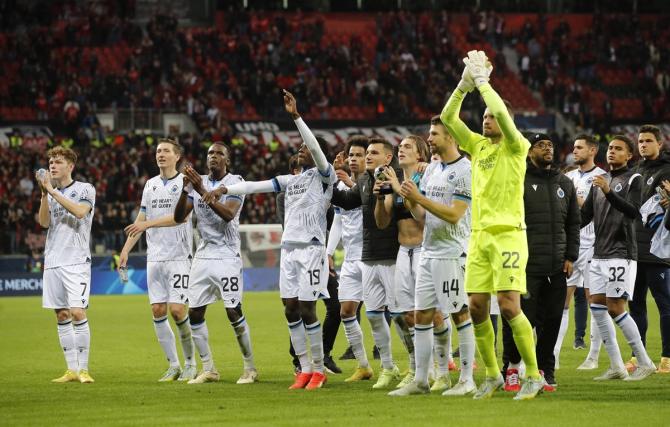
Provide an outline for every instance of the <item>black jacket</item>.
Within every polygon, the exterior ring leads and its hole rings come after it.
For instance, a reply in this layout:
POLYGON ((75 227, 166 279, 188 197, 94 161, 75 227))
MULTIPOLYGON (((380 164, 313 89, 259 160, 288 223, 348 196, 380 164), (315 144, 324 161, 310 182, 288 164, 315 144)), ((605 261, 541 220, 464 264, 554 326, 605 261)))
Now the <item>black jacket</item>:
MULTIPOLYGON (((640 189, 640 205, 642 205, 650 198, 656 194, 655 188, 659 186, 662 180, 670 179, 670 155, 662 151, 660 156, 654 160, 646 160, 642 159, 634 169, 638 173, 641 175, 640 189)), ((662 264, 670 267, 670 262, 661 259, 650 253, 650 243, 655 230, 651 228, 643 226, 641 218, 635 219, 635 228, 638 250, 638 262, 643 263, 662 264)))
POLYGON ((606 194, 598 188, 593 188, 581 209, 582 225, 586 225, 593 220, 595 230, 594 259, 612 259, 616 258, 633 260, 637 260, 637 244, 635 233, 634 221, 640 217, 640 178, 632 169, 623 168, 609 173, 610 181, 610 192, 606 194))
POLYGON ((562 271, 565 259, 575 261, 579 254, 579 233, 581 221, 575 188, 571 180, 556 169, 540 169, 528 162, 525 178, 524 198, 525 220, 527 227, 527 235, 529 256, 526 269, 527 274, 549 276, 553 275, 562 271))
POLYGON ((397 222, 394 217, 386 229, 379 229, 376 224, 374 213, 376 202, 376 197, 372 192, 375 180, 371 172, 366 172, 359 177, 354 187, 347 191, 341 191, 334 187, 331 203, 343 209, 348 210, 361 206, 363 215, 363 247, 361 261, 395 260, 399 249, 397 222))

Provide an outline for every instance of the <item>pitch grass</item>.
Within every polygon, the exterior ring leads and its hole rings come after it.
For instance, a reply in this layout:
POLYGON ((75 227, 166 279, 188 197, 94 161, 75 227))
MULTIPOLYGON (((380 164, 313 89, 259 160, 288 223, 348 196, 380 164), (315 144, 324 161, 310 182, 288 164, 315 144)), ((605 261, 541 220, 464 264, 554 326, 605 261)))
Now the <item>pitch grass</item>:
MULTIPOLYGON (((89 314, 92 336, 90 371, 96 384, 53 384, 49 381, 64 372, 64 360, 58 344, 54 313, 40 308, 41 299, 33 297, 0 299, 0 359, 2 363, 2 396, 0 400, 0 425, 116 425, 161 424, 201 425, 205 424, 313 426, 318 425, 350 426, 369 425, 471 425, 485 426, 612 425, 667 425, 670 418, 670 376, 655 375, 643 382, 631 383, 620 381, 596 383, 591 378, 605 370, 607 359, 603 348, 598 371, 575 371, 587 352, 572 350, 572 329, 568 332, 557 377, 558 392, 541 396, 534 401, 514 402, 511 394, 500 392, 488 401, 474 401, 470 398, 448 398, 438 395, 391 398, 383 391, 370 390, 371 382, 345 384, 342 379, 356 367, 353 361, 338 362, 346 374, 331 375, 326 388, 312 392, 286 390, 293 378, 288 354, 288 335, 278 293, 269 292, 245 294, 245 313, 249 323, 261 382, 253 385, 235 385, 243 367, 238 347, 221 305, 210 307, 207 317, 212 350, 222 378, 220 383, 195 386, 182 383, 156 383, 166 364, 154 334, 146 296, 93 296, 89 314)), ((660 350, 657 310, 650 299, 649 351, 658 362, 660 350)), ((403 371, 408 365, 400 344, 394 333, 394 355, 403 371)), ((346 348, 346 339, 341 328, 334 353, 337 358, 346 348)), ((367 349, 372 347, 368 323, 364 320, 367 349)), ((628 351, 625 340, 618 336, 625 355, 628 351)), ((483 377, 483 368, 476 370, 477 382, 483 377)))

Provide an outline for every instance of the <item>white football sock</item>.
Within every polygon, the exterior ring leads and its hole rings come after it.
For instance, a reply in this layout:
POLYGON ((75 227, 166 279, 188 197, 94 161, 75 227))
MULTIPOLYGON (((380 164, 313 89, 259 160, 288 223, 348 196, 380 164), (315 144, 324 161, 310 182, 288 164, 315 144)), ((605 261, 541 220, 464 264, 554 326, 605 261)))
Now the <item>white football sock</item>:
POLYGON ((153 321, 155 332, 159 342, 168 360, 170 367, 179 367, 180 365, 176 348, 175 337, 169 323, 167 314, 159 318, 154 318, 153 321))
POLYGON ((208 329, 205 320, 201 323, 195 324, 191 323, 192 337, 199 354, 202 364, 203 371, 213 371, 215 368, 213 358, 208 342, 208 329))
POLYGON ((474 330, 471 319, 469 319, 455 326, 458 332, 459 344, 460 362, 461 370, 459 380, 464 381, 466 380, 473 381, 473 367, 475 355, 475 341, 474 330))
POLYGON ((625 338, 632 349, 640 366, 644 366, 649 367, 653 365, 653 363, 643 345, 638 328, 633 318, 628 314, 630 313, 624 311, 624 312, 615 318, 614 320, 622 331, 625 338))
POLYGON ((405 348, 408 353, 409 364, 409 368, 412 372, 416 369, 415 365, 415 361, 413 335, 413 328, 409 327, 404 318, 404 314, 398 314, 393 316, 393 320, 399 337, 405 348))
POLYGON ((243 357, 244 365, 244 369, 255 369, 250 337, 250 332, 249 327, 244 316, 243 316, 235 322, 232 322, 231 325, 234 329, 240 350, 243 357))
POLYGON ((434 337, 434 357, 437 362, 438 366, 439 375, 447 375, 449 372, 449 351, 448 347, 450 339, 451 333, 450 320, 447 318, 442 326, 438 327, 434 327, 433 331, 434 337))
POLYGON ((307 350, 307 335, 302 319, 295 322, 289 322, 288 325, 291 341, 295 353, 299 360, 301 367, 301 371, 304 373, 308 373, 312 372, 312 367, 307 350))
POLYGON ((73 321, 75 343, 77 351, 78 369, 80 370, 88 370, 90 343, 90 330, 87 318, 80 321, 73 321))
POLYGON ((590 304, 592 316, 594 316, 604 345, 610 359, 610 365, 617 370, 623 370, 625 369, 620 350, 618 346, 614 325, 605 305, 597 304, 590 304))
POLYGON ((594 316, 591 314, 590 325, 590 342, 589 353, 587 357, 594 360, 598 360, 602 343, 602 341, 598 327, 594 316))
POLYGON ((562 344, 564 340, 565 335, 566 335, 569 324, 569 308, 564 308, 562 315, 561 322, 558 335, 554 349, 554 355, 556 360, 559 360, 562 344))
POLYGON ((310 341, 310 347, 314 371, 322 373, 324 372, 324 358, 323 341, 322 330, 320 322, 318 320, 310 325, 305 325, 305 329, 310 341))
POLYGON ((188 315, 183 319, 175 322, 178 329, 183 353, 185 362, 185 366, 195 366, 196 362, 194 356, 194 345, 193 343, 191 327, 188 315))
POLYGON ((372 333, 375 344, 379 350, 380 354, 382 368, 387 369, 393 369, 394 365, 391 350, 390 328, 385 318, 383 311, 367 311, 366 314, 371 325, 372 333))
POLYGON ((345 335, 357 361, 361 368, 369 368, 369 363, 363 343, 363 335, 361 327, 357 320, 356 315, 349 318, 341 318, 345 331, 345 335))
POLYGON ((432 324, 425 325, 417 324, 415 325, 416 353, 416 360, 415 383, 428 386, 428 375, 430 367, 430 360, 433 349, 433 328, 432 324))
POLYGON ((63 352, 68 369, 74 372, 78 372, 78 365, 77 350, 75 344, 75 334, 72 322, 72 318, 58 323, 57 327, 60 345, 63 352))

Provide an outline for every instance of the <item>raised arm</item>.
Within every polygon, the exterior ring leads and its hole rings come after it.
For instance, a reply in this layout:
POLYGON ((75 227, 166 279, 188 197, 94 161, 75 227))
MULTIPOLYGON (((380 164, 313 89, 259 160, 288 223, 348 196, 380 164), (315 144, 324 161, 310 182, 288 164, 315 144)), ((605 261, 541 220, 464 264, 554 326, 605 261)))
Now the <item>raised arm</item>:
POLYGON ((460 111, 463 100, 467 93, 457 87, 452 93, 442 111, 440 115, 440 119, 449 132, 456 140, 460 147, 468 153, 472 153, 474 143, 482 137, 470 130, 467 126, 460 118, 460 111))
POLYGON ((325 155, 321 149, 317 140, 309 128, 304 122, 298 113, 296 100, 292 94, 286 90, 283 90, 284 95, 285 109, 291 115, 300 133, 303 140, 310 152, 317 168, 322 175, 327 176, 330 174, 330 166, 325 155))
MULTIPOLYGON (((92 210, 95 197, 95 190, 91 188, 84 190, 84 193, 80 195, 79 200, 76 202, 66 197, 58 190, 53 188, 49 175, 47 174, 40 182, 40 187, 44 189, 52 198, 78 219, 84 218, 92 210)), ((48 228, 50 221, 48 218, 48 205, 46 210, 47 220, 45 221, 46 227, 44 228, 48 228)), ((42 218, 40 216, 40 225, 44 226, 42 222, 42 218)), ((40 209, 40 213, 42 213, 42 209, 40 209)))
POLYGON ((485 103, 489 110, 494 116, 499 127, 503 135, 502 142, 508 144, 513 151, 518 153, 528 149, 529 144, 515 126, 513 119, 504 102, 497 92, 494 90, 490 84, 486 83, 478 87, 480 93, 485 103))

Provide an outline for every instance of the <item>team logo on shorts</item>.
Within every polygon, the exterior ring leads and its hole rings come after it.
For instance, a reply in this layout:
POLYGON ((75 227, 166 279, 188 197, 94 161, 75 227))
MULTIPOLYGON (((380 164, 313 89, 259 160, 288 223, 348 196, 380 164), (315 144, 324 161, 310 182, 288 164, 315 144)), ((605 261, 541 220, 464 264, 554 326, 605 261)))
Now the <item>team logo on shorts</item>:
POLYGON ((559 187, 557 190, 557 194, 560 199, 564 198, 565 194, 562 188, 559 187))
POLYGON ((651 185, 653 182, 653 177, 651 177, 647 180, 646 184, 648 185, 651 185))
POLYGON ((619 192, 621 191, 623 187, 622 183, 618 183, 615 187, 614 190, 615 192, 619 192))
POLYGON ((450 183, 451 182, 455 179, 456 175, 456 173, 457 172, 453 171, 448 175, 447 179, 450 183))

